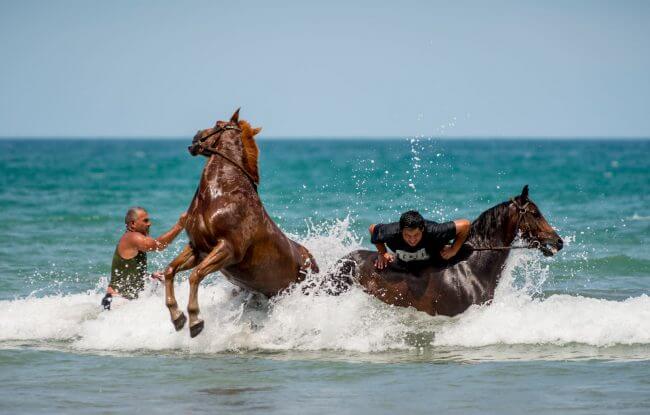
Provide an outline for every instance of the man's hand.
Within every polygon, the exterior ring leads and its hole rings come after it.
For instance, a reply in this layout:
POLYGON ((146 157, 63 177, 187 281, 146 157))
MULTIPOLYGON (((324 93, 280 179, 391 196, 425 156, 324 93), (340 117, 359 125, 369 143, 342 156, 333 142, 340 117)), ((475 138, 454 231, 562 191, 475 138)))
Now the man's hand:
POLYGON ((450 245, 445 246, 440 252, 441 259, 448 260, 454 257, 460 250, 463 244, 466 240, 470 232, 471 224, 468 219, 458 219, 453 221, 456 229, 456 234, 453 245, 449 246, 450 245))
POLYGON ((164 280, 164 274, 161 272, 155 272, 151 274, 151 278, 154 279, 159 280, 157 281, 163 282, 164 280))
POLYGON ((110 293, 106 293, 101 302, 101 306, 102 306, 104 310, 110 310, 111 306, 112 298, 112 294, 110 293))
POLYGON ((455 247, 447 245, 440 252, 441 257, 445 260, 448 260, 454 257, 458 252, 459 251, 453 248, 455 247))
POLYGON ((389 264, 393 262, 395 258, 393 254, 386 252, 384 253, 379 253, 377 259, 374 264, 376 268, 381 270, 382 269, 386 268, 389 264))
POLYGON ((178 224, 183 228, 185 228, 186 223, 187 219, 187 212, 185 212, 181 214, 178 220, 178 224))

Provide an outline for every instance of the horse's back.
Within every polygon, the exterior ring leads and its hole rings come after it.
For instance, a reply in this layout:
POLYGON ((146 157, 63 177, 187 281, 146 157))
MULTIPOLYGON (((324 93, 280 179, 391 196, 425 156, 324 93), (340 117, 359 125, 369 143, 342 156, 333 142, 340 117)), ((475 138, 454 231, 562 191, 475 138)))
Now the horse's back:
POLYGON ((366 250, 356 250, 340 259, 335 268, 334 272, 330 274, 338 286, 343 286, 358 283, 367 291, 381 300, 390 304, 401 306, 412 306, 419 310, 433 315, 440 314, 453 316, 463 312, 473 304, 480 304, 490 299, 491 295, 477 277, 472 274, 467 258, 443 264, 433 264, 413 272, 388 268, 381 270, 376 269, 374 262, 377 257, 377 252, 366 250))

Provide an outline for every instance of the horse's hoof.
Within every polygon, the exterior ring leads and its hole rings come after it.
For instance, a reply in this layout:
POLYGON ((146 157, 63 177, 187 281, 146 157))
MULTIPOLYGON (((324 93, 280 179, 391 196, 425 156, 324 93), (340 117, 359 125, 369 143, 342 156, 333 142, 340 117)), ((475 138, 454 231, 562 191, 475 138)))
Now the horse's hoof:
POLYGON ((190 334, 191 338, 193 338, 197 336, 197 335, 201 333, 204 327, 204 322, 205 321, 201 320, 200 321, 192 326, 190 326, 190 334))
POLYGON ((181 312, 179 316, 174 320, 173 319, 173 324, 176 331, 180 331, 184 326, 187 320, 185 315, 181 312))

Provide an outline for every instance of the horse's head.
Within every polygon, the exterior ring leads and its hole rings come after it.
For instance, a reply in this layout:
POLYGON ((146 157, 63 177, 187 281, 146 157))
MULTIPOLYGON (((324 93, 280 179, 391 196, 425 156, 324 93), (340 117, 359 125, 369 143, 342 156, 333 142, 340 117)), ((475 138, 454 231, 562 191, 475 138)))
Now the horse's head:
POLYGON ((257 161, 259 151, 253 137, 260 132, 262 128, 252 128, 249 123, 243 120, 239 120, 239 109, 237 109, 232 116, 229 121, 217 121, 214 127, 198 131, 194 137, 188 150, 192 156, 201 155, 210 157, 221 149, 229 149, 230 158, 234 154, 236 157, 236 162, 241 164, 250 175, 254 178, 256 183, 259 181, 257 161))
POLYGON ((516 227, 515 232, 521 232, 521 237, 532 245, 537 247, 546 256, 551 256, 563 248, 563 240, 548 223, 535 203, 528 197, 528 184, 523 189, 521 194, 511 199, 511 203, 509 207, 511 216, 516 222, 516 227))

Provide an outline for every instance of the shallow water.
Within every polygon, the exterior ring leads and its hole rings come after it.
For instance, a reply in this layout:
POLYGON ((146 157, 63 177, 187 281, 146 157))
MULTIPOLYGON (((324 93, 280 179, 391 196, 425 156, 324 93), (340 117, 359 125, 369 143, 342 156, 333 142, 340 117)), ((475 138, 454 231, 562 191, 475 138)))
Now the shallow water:
MULTIPOLYGON (((491 306, 474 307, 456 318, 430 317, 414 310, 390 307, 356 289, 336 298, 294 292, 269 301, 236 291, 218 275, 208 277, 199 294, 206 330, 197 340, 173 331, 162 300, 163 287, 150 283, 141 299, 131 302, 116 300, 113 311, 103 313, 98 306, 125 209, 134 204, 146 206, 154 219, 154 235, 168 228, 191 199, 204 161, 188 156, 185 141, 140 140, 136 141, 0 141, 0 385, 0 409, 12 412, 106 412, 142 410, 149 412, 326 412, 428 412, 476 413, 484 411, 520 413, 522 408, 537 413, 648 413, 650 368, 650 141, 459 141, 414 140, 260 141, 261 197, 274 220, 311 250, 324 270, 350 250, 369 245, 365 229, 373 222, 396 220, 401 211, 414 207, 438 222, 459 217, 472 218, 530 185, 531 197, 565 240, 565 249, 549 260, 536 252, 518 252, 510 257, 507 270, 491 306)), ((182 247, 183 236, 165 253, 150 255, 150 269, 162 268, 182 247)), ((187 283, 179 280, 177 294, 182 308, 187 301, 187 283)))

